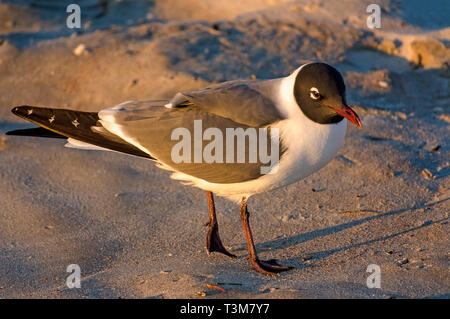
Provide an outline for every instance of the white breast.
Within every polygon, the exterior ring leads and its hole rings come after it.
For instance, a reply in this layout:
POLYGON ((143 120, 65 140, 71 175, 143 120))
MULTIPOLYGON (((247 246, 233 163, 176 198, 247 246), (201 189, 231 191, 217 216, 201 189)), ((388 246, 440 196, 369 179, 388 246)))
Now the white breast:
POLYGON ((304 115, 296 102, 293 91, 296 76, 301 67, 293 73, 279 82, 280 87, 277 102, 277 106, 286 119, 277 123, 274 127, 278 127, 283 145, 287 149, 280 160, 277 173, 264 175, 255 180, 241 183, 221 184, 212 183, 178 172, 172 173, 172 178, 185 181, 204 190, 208 190, 235 201, 240 201, 243 196, 249 196, 288 185, 306 177, 323 167, 334 158, 344 141, 347 124, 345 119, 336 124, 323 124, 315 123, 304 115))
POLYGON ((280 181, 278 187, 287 185, 302 179, 323 167, 333 159, 341 147, 345 137, 347 122, 345 119, 339 123, 323 125, 315 123, 309 120, 302 122, 301 119, 288 119, 279 124, 283 144, 288 149, 283 155, 280 161, 279 169, 276 175, 280 181))

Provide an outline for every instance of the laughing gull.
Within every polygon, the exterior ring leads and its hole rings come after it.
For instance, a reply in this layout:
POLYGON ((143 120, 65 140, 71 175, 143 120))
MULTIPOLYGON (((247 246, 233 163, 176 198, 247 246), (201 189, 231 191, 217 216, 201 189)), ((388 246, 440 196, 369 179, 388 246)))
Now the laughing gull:
POLYGON ((201 90, 178 93, 170 100, 132 101, 102 110, 97 113, 27 106, 21 106, 11 109, 14 114, 40 126, 35 128, 8 132, 9 135, 20 135, 67 138, 69 147, 93 150, 110 150, 153 160, 159 167, 172 171, 171 177, 206 191, 209 209, 206 252, 219 252, 231 257, 236 257, 224 248, 219 235, 213 193, 240 203, 240 216, 245 232, 248 248, 248 256, 251 266, 262 274, 273 275, 292 268, 280 265, 274 260, 265 261, 258 259, 250 227, 247 201, 250 196, 279 188, 295 182, 315 172, 332 160, 343 143, 346 132, 347 120, 361 128, 362 124, 358 116, 346 103, 345 86, 342 76, 335 68, 327 64, 315 62, 303 65, 286 77, 267 80, 240 80, 221 83, 201 90), (239 144, 239 135, 244 137, 244 142, 239 144), (272 161, 268 160, 269 148, 272 161))

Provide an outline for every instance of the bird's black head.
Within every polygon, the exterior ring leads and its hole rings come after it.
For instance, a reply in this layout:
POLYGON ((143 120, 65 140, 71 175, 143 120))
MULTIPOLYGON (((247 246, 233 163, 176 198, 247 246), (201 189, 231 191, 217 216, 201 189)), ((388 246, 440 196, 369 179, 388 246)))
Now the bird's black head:
POLYGON ((310 119, 315 122, 323 124, 331 124, 340 122, 345 117, 354 124, 361 128, 362 124, 357 115, 346 103, 345 90, 345 86, 343 78, 339 72, 333 67, 324 63, 311 63, 303 66, 298 73, 295 81, 294 90, 294 95, 299 106, 305 115, 310 119))

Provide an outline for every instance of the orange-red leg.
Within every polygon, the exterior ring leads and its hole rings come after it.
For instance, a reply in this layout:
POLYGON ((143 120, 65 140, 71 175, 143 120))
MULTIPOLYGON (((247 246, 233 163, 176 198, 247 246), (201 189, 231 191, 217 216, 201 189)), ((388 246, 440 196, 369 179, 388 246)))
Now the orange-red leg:
POLYGON ((243 224, 245 234, 247 242, 248 248, 249 257, 249 261, 252 267, 257 271, 265 275, 270 276, 276 276, 279 272, 286 271, 292 269, 292 267, 284 266, 278 264, 274 259, 266 261, 259 260, 256 252, 252 234, 249 223, 249 213, 247 209, 246 197, 243 197, 241 204, 240 211, 240 217, 243 224))
POLYGON ((207 195, 209 211, 209 220, 205 225, 209 226, 207 236, 206 248, 208 255, 212 252, 218 252, 226 255, 232 258, 236 256, 227 251, 223 245, 219 236, 218 225, 216 216, 214 200, 212 191, 206 191, 207 195))

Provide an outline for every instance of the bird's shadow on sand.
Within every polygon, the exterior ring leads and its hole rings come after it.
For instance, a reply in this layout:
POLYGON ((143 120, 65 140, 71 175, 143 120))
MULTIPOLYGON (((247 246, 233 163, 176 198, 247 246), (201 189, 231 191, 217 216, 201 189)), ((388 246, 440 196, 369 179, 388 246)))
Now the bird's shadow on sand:
MULTIPOLYGON (((387 218, 446 202, 450 199, 450 197, 427 204, 423 204, 379 214, 356 220, 338 225, 293 236, 286 238, 273 240, 264 242, 257 245, 257 250, 261 252, 289 248, 305 242, 336 233, 362 224, 382 218, 387 218)), ((311 253, 306 256, 308 262, 303 262, 305 256, 299 256, 287 259, 279 260, 281 264, 294 267, 294 272, 317 266, 314 262, 340 252, 386 240, 408 233, 448 220, 448 218, 443 218, 438 220, 428 221, 421 225, 391 234, 386 235, 354 244, 342 246, 332 249, 311 253)), ((240 268, 236 268, 236 272, 233 272, 230 278, 230 266, 229 264, 216 274, 217 278, 226 289, 234 289, 252 292, 259 291, 258 294, 265 292, 260 290, 267 284, 267 278, 258 276, 255 272, 254 276, 248 277, 248 273, 242 273, 240 268), (231 280, 237 282, 245 281, 245 284, 240 284, 240 287, 230 286, 226 283, 231 280)), ((407 296, 402 296, 393 292, 383 291, 379 291, 379 297, 384 297, 407 298, 407 296)), ((281 273, 282 277, 289 276, 292 272, 281 273)), ((442 298, 442 295, 426 297, 424 298, 442 298)), ((238 257, 238 259, 244 259, 248 256, 245 254, 238 257)), ((240 247, 233 252, 241 250, 240 247)), ((244 243, 242 249, 245 250, 244 243)))
MULTIPOLYGON (((424 209, 450 200, 450 198, 447 198, 426 204, 417 205, 412 207, 391 211, 338 225, 325 228, 285 238, 268 241, 256 245, 260 251, 264 251, 266 248, 270 247, 272 251, 279 249, 283 249, 295 246, 308 241, 333 234, 377 219, 389 217, 420 209, 424 209)), ((415 231, 449 219, 447 218, 426 222, 422 225, 401 231, 362 242, 336 248, 328 250, 311 253, 306 256, 293 257, 282 261, 296 268, 303 268, 306 266, 302 261, 302 259, 315 260, 326 258, 336 253, 363 246, 372 244, 377 242, 391 239, 401 235, 415 231)))

